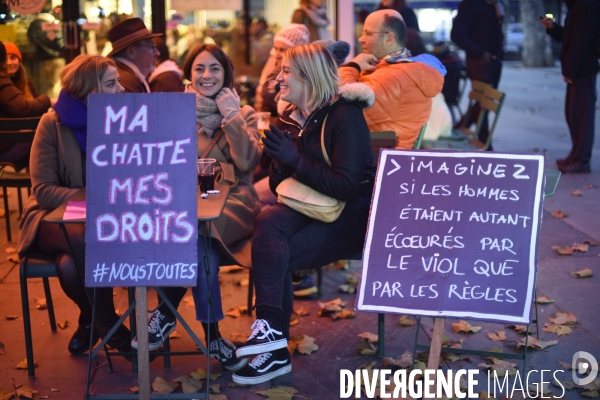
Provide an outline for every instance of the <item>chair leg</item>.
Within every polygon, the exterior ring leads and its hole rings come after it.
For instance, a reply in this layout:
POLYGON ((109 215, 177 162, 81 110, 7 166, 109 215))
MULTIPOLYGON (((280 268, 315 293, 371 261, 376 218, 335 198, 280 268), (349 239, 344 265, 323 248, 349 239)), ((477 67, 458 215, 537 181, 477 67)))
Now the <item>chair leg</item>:
POLYGON ((248 315, 252 317, 252 313, 253 301, 252 303, 253 297, 254 286, 253 281, 253 276, 252 269, 250 269, 249 274, 249 279, 248 294, 247 305, 248 315))
POLYGON ((384 355, 385 337, 385 314, 379 312, 378 317, 378 357, 383 357, 384 355))
POLYGON ((55 333, 57 329, 55 315, 51 293, 49 282, 49 278, 45 277, 44 276, 43 281, 44 290, 46 298, 46 302, 48 311, 51 330, 55 333))
POLYGON ((26 272, 28 259, 24 258, 21 262, 20 273, 21 299, 22 303, 23 319, 27 362, 28 368, 28 374, 31 379, 35 377, 32 339, 30 318, 27 283, 27 276, 26 272))
POLYGON ((19 215, 22 215, 23 211, 23 205, 21 189, 22 189, 21 187, 17 187, 18 201, 19 211, 19 215))
POLYGON ((318 297, 322 297, 323 291, 323 267, 319 267, 321 268, 317 268, 317 277, 318 281, 317 286, 318 292, 317 290, 318 296, 318 297))
POLYGON ((8 197, 7 188, 4 186, 2 187, 3 191, 3 195, 5 215, 6 227, 7 237, 7 241, 10 242, 12 241, 10 222, 10 218, 8 201, 8 197))

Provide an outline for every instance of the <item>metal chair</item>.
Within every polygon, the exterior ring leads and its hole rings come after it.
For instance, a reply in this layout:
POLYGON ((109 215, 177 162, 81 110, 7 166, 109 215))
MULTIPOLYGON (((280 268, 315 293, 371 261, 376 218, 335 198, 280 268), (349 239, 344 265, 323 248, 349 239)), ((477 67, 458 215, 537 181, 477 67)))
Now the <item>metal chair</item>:
POLYGON ((55 263, 55 259, 44 255, 32 253, 26 255, 21 259, 20 266, 20 276, 21 298, 23 317, 27 364, 29 378, 35 378, 32 338, 29 305, 27 280, 31 278, 42 278, 50 323, 51 332, 56 332, 56 322, 48 277, 57 277, 55 263))

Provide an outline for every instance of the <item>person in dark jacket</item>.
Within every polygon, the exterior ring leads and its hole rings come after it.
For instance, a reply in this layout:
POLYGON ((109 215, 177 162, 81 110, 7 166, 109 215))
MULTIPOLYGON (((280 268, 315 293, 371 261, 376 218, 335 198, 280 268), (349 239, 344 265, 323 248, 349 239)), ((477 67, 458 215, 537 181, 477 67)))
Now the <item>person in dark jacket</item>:
POLYGON ((148 78, 151 92, 184 92, 185 88, 182 79, 183 73, 175 62, 169 58, 169 51, 165 41, 161 38, 154 38, 154 42, 159 54, 156 65, 156 69, 152 72, 148 78))
MULTIPOLYGON (((502 29, 504 18, 504 12, 503 3, 498 0, 464 0, 459 4, 457 16, 454 20, 451 35, 452 41, 466 52, 466 72, 469 79, 485 82, 498 89, 504 55, 503 48, 504 35, 502 29)), ((478 102, 467 113, 459 125, 469 126, 477 121, 481 109, 478 102)), ((479 140, 486 143, 489 133, 487 118, 479 134, 479 140)), ((488 150, 492 150, 491 144, 488 150)))
POLYGON ((293 46, 286 51, 282 61, 282 70, 277 79, 281 85, 281 99, 291 103, 280 116, 276 124, 265 130, 265 150, 272 158, 270 173, 270 184, 273 191, 285 178, 292 177, 315 190, 346 203, 341 215, 333 222, 327 223, 316 220, 279 203, 264 210, 257 218, 252 243, 252 261, 256 300, 256 320, 245 346, 237 348, 237 358, 256 356, 249 364, 233 375, 233 381, 242 384, 258 384, 292 371, 287 345, 293 301, 291 272, 295 270, 317 268, 361 251, 365 237, 375 171, 370 143, 370 133, 362 111, 374 102, 374 92, 366 85, 360 83, 348 84, 340 87, 336 64, 330 52, 323 47, 315 44, 293 46), (321 143, 322 131, 324 136, 324 146, 331 164, 326 162, 321 143))
POLYGON ((112 43, 113 49, 107 56, 112 57, 116 63, 118 72, 121 79, 120 83, 124 87, 126 92, 135 93, 150 93, 150 88, 145 78, 155 70, 156 58, 160 55, 152 39, 163 34, 152 34, 146 27, 142 19, 137 17, 127 19, 114 25, 109 32, 109 38, 112 43))
POLYGON ((595 131, 595 105, 597 96, 596 89, 597 74, 600 69, 599 63, 594 50, 600 27, 600 2, 596 0, 565 0, 568 10, 564 27, 547 18, 541 20, 548 34, 553 38, 562 42, 560 57, 563 79, 567 84, 565 104, 565 114, 572 142, 572 149, 567 157, 556 161, 560 171, 570 173, 586 173, 591 171, 590 167, 595 131))
POLYGON ((420 30, 417 17, 414 11, 411 7, 407 6, 405 0, 384 0, 380 2, 378 10, 387 9, 392 9, 398 11, 401 15, 408 30, 409 29, 413 29, 420 33, 420 30))
POLYGON ((445 41, 438 41, 433 44, 433 54, 444 66, 447 72, 444 81, 442 91, 446 103, 450 108, 453 120, 455 122, 454 112, 452 110, 453 107, 458 107, 458 103, 460 90, 460 80, 461 72, 464 67, 462 62, 456 54, 450 50, 449 42, 445 41))
MULTIPOLYGON (((29 99, 15 86, 10 77, 7 70, 7 53, 5 45, 0 41, 0 117, 5 118, 16 118, 35 117, 40 116, 46 112, 51 105, 51 101, 47 95, 42 95, 29 99)), ((19 170, 27 166, 29 162, 29 155, 31 147, 31 143, 19 143, 14 145, 6 144, 0 144, 0 162, 9 162, 15 164, 15 168, 19 170)))

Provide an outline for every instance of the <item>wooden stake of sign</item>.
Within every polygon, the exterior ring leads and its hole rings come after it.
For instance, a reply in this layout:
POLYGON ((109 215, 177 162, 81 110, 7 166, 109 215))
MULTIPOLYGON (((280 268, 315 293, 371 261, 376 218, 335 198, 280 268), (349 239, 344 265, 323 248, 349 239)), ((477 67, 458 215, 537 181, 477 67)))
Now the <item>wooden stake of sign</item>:
MULTIPOLYGON (((445 318, 438 318, 440 317, 434 319, 434 324, 433 331, 429 353, 429 358, 428 360, 427 369, 437 371, 439 364, 441 356, 441 351, 444 332, 445 318)), ((435 393, 435 389, 437 384, 435 377, 434 377, 432 386, 430 389, 430 393, 435 393)))
POLYGON ((149 364, 148 336, 147 331, 148 320, 147 319, 147 287, 136 287, 136 324, 138 328, 137 341, 138 339, 138 377, 139 399, 150 399, 150 387, 149 364))

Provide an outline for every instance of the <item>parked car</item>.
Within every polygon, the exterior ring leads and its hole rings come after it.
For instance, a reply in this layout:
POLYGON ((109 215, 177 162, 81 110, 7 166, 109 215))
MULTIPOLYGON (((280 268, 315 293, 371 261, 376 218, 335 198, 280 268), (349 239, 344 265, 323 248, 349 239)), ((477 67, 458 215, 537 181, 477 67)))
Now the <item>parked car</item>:
POLYGON ((521 23, 510 23, 507 27, 506 37, 505 44, 505 52, 512 52, 516 53, 520 55, 523 47, 524 39, 524 35, 523 28, 521 23))

